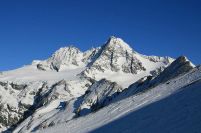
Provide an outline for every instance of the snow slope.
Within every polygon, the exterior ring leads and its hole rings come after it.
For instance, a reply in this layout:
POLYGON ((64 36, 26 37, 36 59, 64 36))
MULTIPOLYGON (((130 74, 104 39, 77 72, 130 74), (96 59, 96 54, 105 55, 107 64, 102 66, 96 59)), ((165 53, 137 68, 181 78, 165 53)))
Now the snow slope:
POLYGON ((200 117, 201 115, 200 111, 201 107, 200 103, 201 101, 201 67, 197 67, 192 70, 184 75, 178 77, 170 80, 168 82, 159 85, 143 93, 138 94, 107 106, 95 113, 90 114, 84 117, 81 117, 59 125, 42 130, 36 132, 63 133, 85 133, 90 132, 94 133, 109 132, 113 132, 118 133, 123 132, 130 133, 135 132, 139 133, 156 132, 162 132, 167 133, 172 132, 179 133, 190 132, 195 133, 201 131, 201 126, 200 128, 201 121, 200 117))
POLYGON ((19 83, 23 83, 39 81, 47 81, 51 83, 53 82, 54 83, 57 81, 65 79, 66 80, 73 80, 77 79, 77 74, 81 73, 84 69, 85 71, 85 67, 81 67, 79 68, 66 70, 61 72, 51 71, 41 71, 36 68, 37 67, 33 65, 29 65, 18 69, 10 71, 6 71, 1 75, 0 76, 0 81, 10 81, 19 83))

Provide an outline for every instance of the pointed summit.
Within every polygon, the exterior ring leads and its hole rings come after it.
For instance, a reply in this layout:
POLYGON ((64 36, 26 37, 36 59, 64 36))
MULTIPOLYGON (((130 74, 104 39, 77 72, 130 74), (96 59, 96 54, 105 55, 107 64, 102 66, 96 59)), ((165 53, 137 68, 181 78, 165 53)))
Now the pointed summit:
POLYGON ((71 45, 72 46, 66 47, 61 48, 54 53, 51 58, 51 60, 64 61, 62 60, 69 61, 73 58, 72 57, 78 56, 76 55, 81 53, 81 51, 79 49, 71 45))
POLYGON ((103 47, 106 48, 110 47, 108 48, 113 49, 115 49, 113 50, 120 49, 124 51, 132 52, 132 48, 125 42, 124 41, 123 39, 115 37, 116 36, 111 36, 103 47))
POLYGON ((72 46, 66 47, 61 48, 54 53, 50 58, 44 61, 39 63, 37 66, 38 69, 43 70, 47 70, 49 69, 59 71, 66 68, 68 69, 75 68, 83 64, 81 60, 83 55, 83 53, 77 48, 71 45, 72 46))

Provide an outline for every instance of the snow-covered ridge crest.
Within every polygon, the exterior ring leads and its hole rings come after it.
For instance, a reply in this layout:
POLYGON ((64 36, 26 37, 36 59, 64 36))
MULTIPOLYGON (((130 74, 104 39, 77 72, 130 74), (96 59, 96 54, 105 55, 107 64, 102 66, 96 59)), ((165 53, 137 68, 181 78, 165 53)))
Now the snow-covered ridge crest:
MULTIPOLYGON (((153 56, 150 57, 141 55, 135 51, 125 42, 120 38, 117 38, 113 36, 111 36, 108 40, 102 47, 94 48, 85 52, 82 52, 77 48, 73 46, 65 47, 61 48, 54 53, 50 58, 44 61, 36 61, 32 64, 37 64, 38 69, 43 70, 52 70, 61 71, 66 69, 77 68, 83 66, 87 66, 96 65, 95 61, 96 62, 99 62, 101 58, 105 60, 105 62, 108 62, 111 67, 114 71, 118 71, 115 67, 115 63, 119 63, 123 64, 131 62, 131 64, 134 59, 135 65, 140 64, 140 63, 133 54, 135 54, 139 55, 143 58, 146 58, 153 62, 159 62, 161 61, 161 57, 153 56)), ((125 66, 123 66, 124 72, 128 72, 129 70, 125 70, 125 66)), ((131 73, 135 73, 134 71, 130 70, 130 71, 131 73)))
POLYGON ((110 37, 106 43, 100 47, 91 49, 84 52, 81 51, 77 48, 73 46, 65 47, 61 48, 54 53, 51 57, 46 60, 41 61, 39 60, 35 61, 30 65, 13 71, 5 72, 3 78, 5 82, 9 80, 20 81, 27 81, 46 80, 52 79, 57 81, 71 77, 72 80, 74 76, 67 76, 72 74, 80 75, 84 77, 88 77, 96 80, 100 80, 104 78, 113 81, 111 82, 116 82, 124 88, 128 87, 129 85, 143 77, 149 75, 153 75, 157 76, 157 74, 170 64, 170 63, 175 60, 169 57, 148 56, 140 54, 132 49, 126 42, 119 38, 114 37, 110 37), (126 79, 127 81, 126 83, 122 78, 126 79))
POLYGON ((72 69, 77 68, 83 66, 88 66, 88 63, 95 62, 100 53, 109 49, 109 50, 121 52, 122 54, 122 51, 126 52, 131 53, 133 52, 132 48, 120 38, 117 38, 113 36, 111 36, 105 44, 100 48, 92 48, 92 49, 85 52, 82 52, 77 48, 72 45, 68 47, 65 47, 61 48, 54 53, 50 58, 44 61, 35 61, 31 64, 37 64, 37 68, 41 70, 52 70, 61 71, 67 69, 72 69))

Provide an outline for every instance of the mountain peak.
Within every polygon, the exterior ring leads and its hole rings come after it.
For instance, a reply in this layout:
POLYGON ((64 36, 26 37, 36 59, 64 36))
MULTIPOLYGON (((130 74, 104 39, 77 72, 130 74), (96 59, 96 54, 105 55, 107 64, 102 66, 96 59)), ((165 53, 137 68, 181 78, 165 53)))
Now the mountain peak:
POLYGON ((181 59, 179 60, 189 61, 189 59, 185 56, 182 55, 177 58, 178 60, 181 59))
POLYGON ((105 45, 103 46, 108 48, 109 46, 110 48, 115 50, 120 48, 121 49, 125 51, 132 51, 132 49, 126 42, 125 43, 123 39, 113 36, 109 37, 109 38, 105 45))
POLYGON ((37 68, 41 70, 47 70, 49 69, 59 71, 63 69, 68 69, 73 68, 73 69, 78 67, 83 64, 82 63, 81 58, 83 54, 79 49, 71 45, 67 47, 63 47, 58 50, 48 59, 44 61, 38 62, 37 64, 37 68))
POLYGON ((56 54, 60 54, 58 53, 63 54, 64 54, 69 51, 74 51, 81 52, 78 48, 72 45, 66 47, 62 47, 56 51, 53 55, 54 56, 56 54))
POLYGON ((177 64, 188 64, 190 66, 195 67, 195 65, 185 56, 180 56, 172 63, 177 64))
POLYGON ((178 76, 186 73, 193 69, 195 66, 186 58, 188 57, 182 56, 179 57, 166 68, 158 77, 156 77, 155 81, 161 83, 161 82, 165 82, 172 78, 174 78, 178 76))

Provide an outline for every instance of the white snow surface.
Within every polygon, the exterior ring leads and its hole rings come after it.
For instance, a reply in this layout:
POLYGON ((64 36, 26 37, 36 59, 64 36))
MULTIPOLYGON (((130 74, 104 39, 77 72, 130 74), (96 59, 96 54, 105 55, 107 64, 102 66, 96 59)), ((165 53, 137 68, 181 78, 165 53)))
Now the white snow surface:
POLYGON ((43 81, 54 82, 59 81, 64 79, 67 80, 73 80, 77 79, 77 75, 85 69, 85 67, 78 68, 74 69, 67 69, 64 71, 59 72, 53 71, 41 71, 37 69, 35 65, 29 65, 18 69, 10 71, 6 71, 1 75, 0 76, 0 81, 11 81, 19 83, 24 83, 38 81, 43 81))
POLYGON ((95 113, 92 113, 86 116, 71 120, 71 121, 42 130, 36 131, 42 133, 86 133, 90 132, 95 133, 109 132, 120 133, 131 133, 135 132, 139 133, 156 132, 162 132, 167 133, 171 132, 178 133, 186 133, 191 132, 193 133, 200 132, 201 128, 200 126, 201 122, 200 118, 201 116, 200 110, 201 108, 200 101, 201 103, 201 67, 195 68, 186 74, 159 85, 143 93, 138 94, 112 104, 102 109, 95 113))

